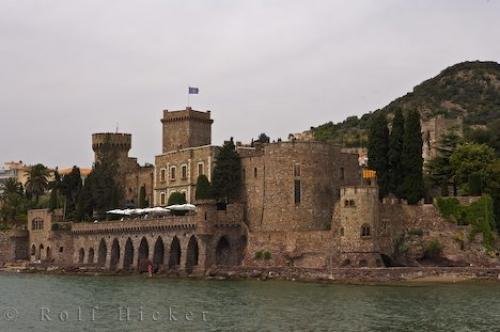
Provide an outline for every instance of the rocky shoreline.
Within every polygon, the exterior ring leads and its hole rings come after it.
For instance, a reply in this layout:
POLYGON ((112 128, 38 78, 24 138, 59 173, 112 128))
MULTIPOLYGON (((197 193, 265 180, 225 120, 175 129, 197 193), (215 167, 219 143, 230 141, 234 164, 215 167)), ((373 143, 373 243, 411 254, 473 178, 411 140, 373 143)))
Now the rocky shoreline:
MULTIPOLYGON (((335 268, 330 270, 281 267, 268 267, 264 268, 248 267, 227 268, 217 267, 208 270, 204 273, 193 273, 188 275, 184 272, 162 272, 155 274, 153 278, 182 278, 208 280, 280 280, 323 283, 379 284, 390 283, 419 282, 433 282, 452 283, 477 280, 500 281, 500 267, 402 267, 380 268, 335 268)), ((79 267, 35 266, 31 265, 25 266, 13 266, 0 267, 0 272, 35 273, 42 273, 64 275, 121 276, 140 275, 136 272, 111 271, 90 267, 83 268, 79 267)))

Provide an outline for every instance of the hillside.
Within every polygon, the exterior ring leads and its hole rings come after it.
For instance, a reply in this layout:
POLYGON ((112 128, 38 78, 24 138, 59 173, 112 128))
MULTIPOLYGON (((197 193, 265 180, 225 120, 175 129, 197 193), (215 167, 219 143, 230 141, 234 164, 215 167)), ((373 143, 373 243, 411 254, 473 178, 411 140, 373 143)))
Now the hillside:
MULTIPOLYGON (((451 118, 459 116, 463 117, 465 126, 464 130, 465 135, 476 141, 489 144, 500 151, 500 91, 500 64, 493 62, 463 62, 447 68, 438 75, 417 85, 410 93, 396 99, 382 109, 374 112, 382 112, 391 113, 394 108, 399 107, 404 110, 417 109, 425 120, 440 115, 451 118)), ((353 116, 340 123, 335 124, 331 122, 311 128, 316 139, 321 140, 330 140, 348 147, 357 146, 366 146, 366 131, 372 113, 367 113, 360 118, 353 116)))

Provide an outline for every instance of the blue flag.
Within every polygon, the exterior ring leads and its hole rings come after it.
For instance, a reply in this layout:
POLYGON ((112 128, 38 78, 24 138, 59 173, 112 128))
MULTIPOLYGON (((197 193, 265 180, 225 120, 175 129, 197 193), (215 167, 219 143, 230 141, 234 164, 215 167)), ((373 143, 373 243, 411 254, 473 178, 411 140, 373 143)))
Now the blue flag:
POLYGON ((188 87, 188 93, 191 94, 198 94, 199 92, 199 88, 195 87, 188 87))

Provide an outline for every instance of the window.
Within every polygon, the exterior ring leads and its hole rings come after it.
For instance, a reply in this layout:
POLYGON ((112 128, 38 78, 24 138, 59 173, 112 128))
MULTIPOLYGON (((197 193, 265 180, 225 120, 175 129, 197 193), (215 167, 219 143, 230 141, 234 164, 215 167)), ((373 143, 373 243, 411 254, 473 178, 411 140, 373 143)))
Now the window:
POLYGON ((43 229, 43 225, 44 221, 43 220, 39 218, 36 218, 32 220, 31 230, 39 230, 43 229))
POLYGON ((63 247, 60 247, 59 250, 60 253, 63 253, 64 249, 63 247))
POLYGON ((187 179, 187 165, 182 165, 181 169, 182 177, 183 180, 187 179))
POLYGON ((166 180, 166 169, 161 169, 160 172, 160 180, 161 182, 165 182, 166 180))
POLYGON ((204 173, 204 166, 203 162, 199 162, 201 163, 198 163, 198 176, 203 175, 204 173))
POLYGON ((344 200, 344 207, 355 207, 355 201, 351 199, 352 200, 344 200))
POLYGON ((176 176, 176 167, 174 166, 173 165, 170 169, 170 178, 173 182, 175 180, 176 176))
POLYGON ((361 237, 367 237, 371 236, 371 230, 369 225, 365 224, 363 224, 361 228, 361 237))
POLYGON ((256 167, 254 169, 254 177, 256 178, 258 174, 258 171, 256 167))
POLYGON ((301 175, 300 164, 296 163, 294 166, 294 176, 296 177, 300 177, 301 175))
POLYGON ((342 226, 340 229, 340 236, 344 236, 344 229, 342 226))
POLYGON ((294 183, 294 200, 296 205, 300 204, 301 200, 301 185, 300 180, 295 180, 294 183))
POLYGON ((166 194, 162 192, 160 195, 160 205, 166 205, 166 194))
POLYGON ((345 178, 345 172, 344 167, 341 167, 340 170, 340 180, 344 180, 345 178))

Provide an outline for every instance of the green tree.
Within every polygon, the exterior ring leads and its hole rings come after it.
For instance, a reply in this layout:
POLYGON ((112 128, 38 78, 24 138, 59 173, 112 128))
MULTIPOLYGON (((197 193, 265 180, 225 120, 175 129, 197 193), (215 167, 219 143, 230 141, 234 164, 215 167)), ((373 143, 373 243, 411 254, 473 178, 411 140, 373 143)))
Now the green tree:
POLYGON ((389 193, 389 165, 388 161, 389 141, 389 132, 385 115, 380 112, 373 117, 369 130, 368 147, 368 167, 371 169, 376 171, 377 177, 377 181, 379 188, 379 193, 381 198, 385 196, 389 193))
POLYGON ((64 213, 65 217, 74 217, 75 212, 77 208, 78 198, 82 189, 82 182, 80 170, 77 166, 73 166, 73 167, 70 173, 63 176, 61 186, 61 191, 64 198, 64 213))
POLYGON ((52 211, 61 207, 60 200, 60 194, 62 186, 61 176, 60 175, 57 168, 56 168, 54 172, 54 177, 53 181, 49 182, 48 188, 50 189, 50 196, 48 204, 48 208, 52 211))
POLYGON ((37 164, 31 167, 29 172, 28 177, 26 184, 26 193, 29 198, 34 198, 37 204, 39 200, 39 197, 45 193, 48 188, 49 184, 48 179, 50 173, 49 169, 45 166, 41 164, 37 164))
POLYGON ((211 185, 206 175, 202 174, 198 176, 196 186, 195 198, 198 199, 207 199, 212 198, 211 185))
POLYGON ((258 140, 256 141, 263 143, 269 143, 270 141, 270 137, 266 134, 265 133, 261 133, 258 137, 258 140))
MULTIPOLYGON (((455 180, 465 194, 471 194, 470 190, 469 183, 478 181, 477 178, 481 179, 480 190, 480 193, 492 177, 492 165, 495 158, 494 150, 489 146, 482 144, 462 144, 456 148, 450 157, 450 164, 455 180)), ((479 191, 476 188, 475 191, 479 191)))
POLYGON ((146 198, 146 189, 144 185, 140 187, 139 196, 139 208, 144 208, 150 205, 147 199, 146 198))
POLYGON ((214 196, 218 201, 227 203, 237 199, 241 189, 241 161, 234 144, 232 136, 229 141, 226 141, 220 150, 215 163, 212 187, 214 196))
POLYGON ((88 219, 96 214, 96 218, 104 218, 108 210, 113 209, 119 206, 123 199, 123 189, 120 184, 116 174, 120 174, 116 154, 109 142, 104 142, 96 162, 91 172, 87 178, 83 187, 82 192, 79 196, 78 218, 83 219, 88 219))
POLYGON ((408 112, 405 124, 405 131, 404 135, 402 159, 404 174, 402 196, 406 199, 409 204, 415 204, 423 198, 424 192, 423 169, 422 146, 423 143, 422 138, 420 120, 420 116, 418 112, 414 110, 408 112))
POLYGON ((400 107, 395 110, 389 141, 389 151, 388 151, 390 179, 389 180, 389 190, 398 197, 402 198, 402 187, 401 187, 404 177, 404 171, 402 161, 404 134, 404 118, 400 107))
POLYGON ((429 161, 425 165, 427 177, 430 181, 432 187, 440 188, 441 194, 443 196, 449 196, 448 188, 451 184, 453 187, 453 195, 456 196, 457 192, 456 184, 454 180, 453 171, 450 164, 450 157, 458 145, 462 143, 462 139, 456 132, 452 131, 441 137, 436 148, 437 152, 437 156, 429 161))
POLYGON ((186 204, 186 198, 185 193, 177 192, 172 192, 169 197, 168 200, 168 205, 186 204))
POLYGON ((9 178, 0 188, 0 219, 10 221, 14 221, 24 220, 26 217, 27 211, 29 207, 29 203, 24 194, 22 186, 15 178, 9 178))

